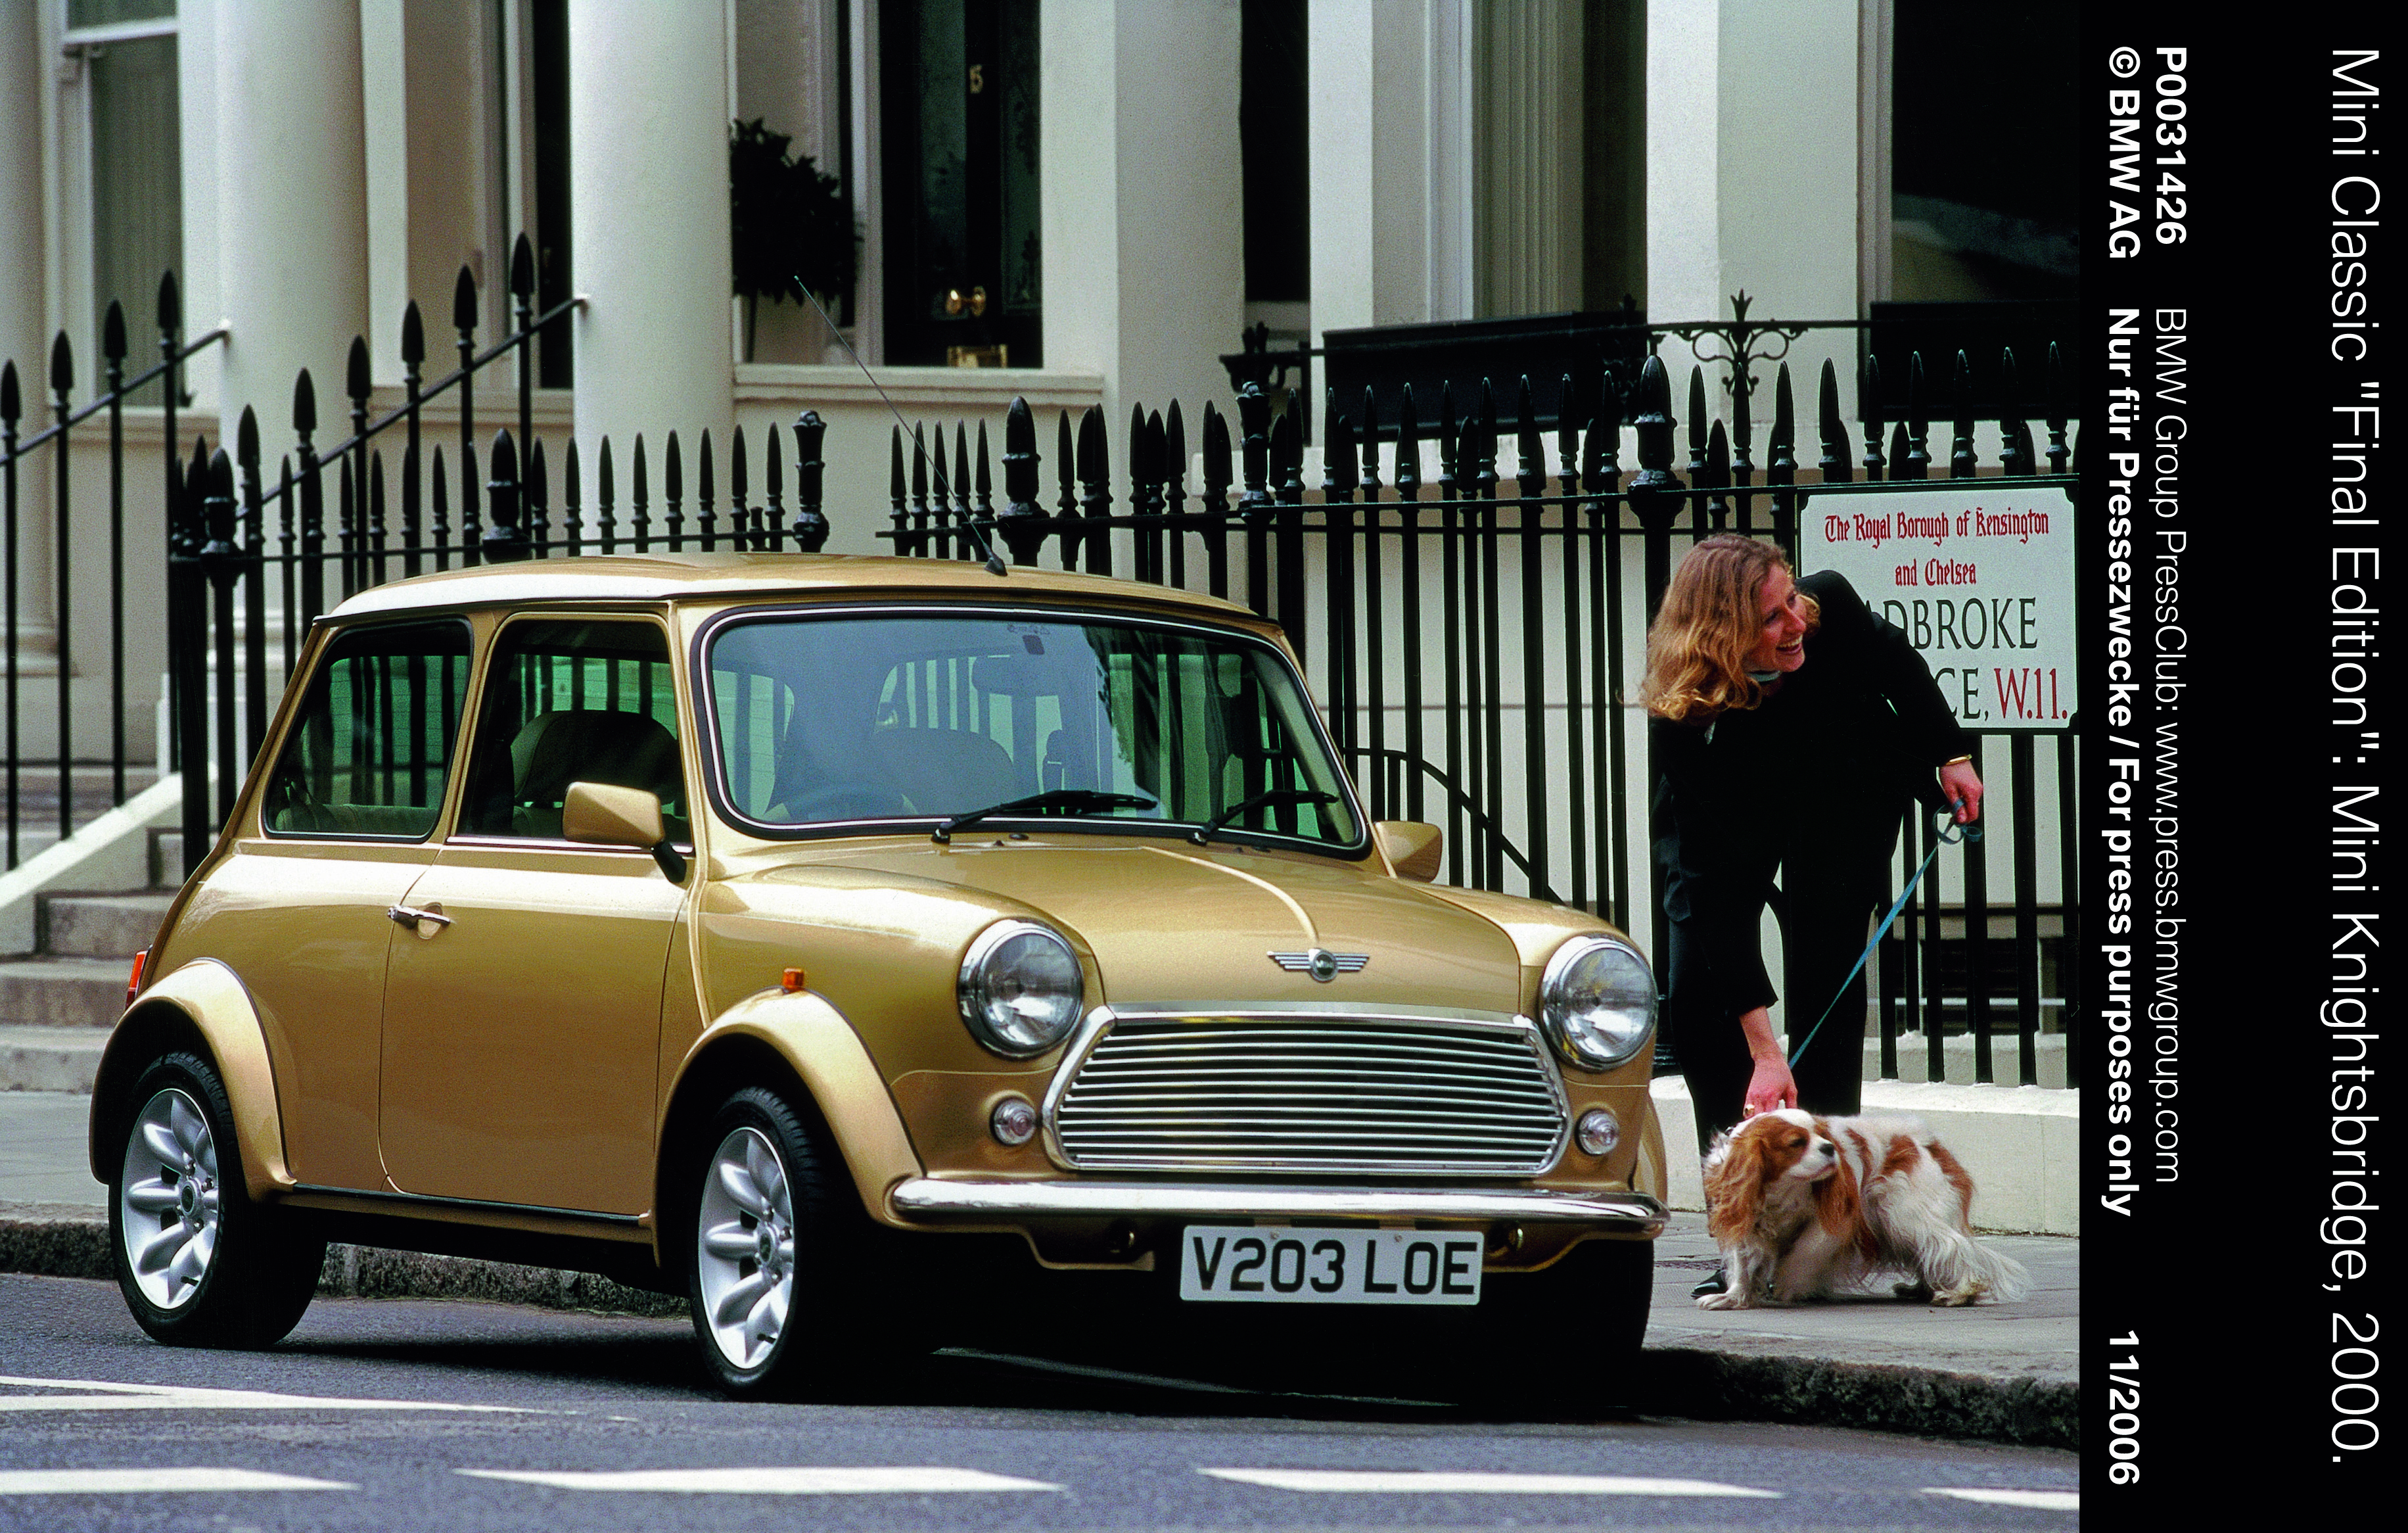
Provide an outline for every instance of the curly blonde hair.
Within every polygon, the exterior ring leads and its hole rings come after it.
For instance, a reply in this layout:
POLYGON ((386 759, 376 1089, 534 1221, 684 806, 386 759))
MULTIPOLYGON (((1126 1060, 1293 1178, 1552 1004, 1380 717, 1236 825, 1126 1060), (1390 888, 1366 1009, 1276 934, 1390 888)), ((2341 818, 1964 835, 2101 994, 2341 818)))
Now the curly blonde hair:
MULTIPOLYGON (((1673 721, 1756 707, 1763 699, 1763 687, 1749 679, 1745 660, 1758 642, 1764 623, 1759 603, 1762 586, 1773 572, 1791 568, 1784 552, 1771 543, 1724 532, 1700 540, 1676 569, 1647 635, 1645 669, 1638 700, 1654 715, 1673 721)), ((1802 598, 1811 630, 1820 621, 1818 609, 1811 596, 1802 598)))

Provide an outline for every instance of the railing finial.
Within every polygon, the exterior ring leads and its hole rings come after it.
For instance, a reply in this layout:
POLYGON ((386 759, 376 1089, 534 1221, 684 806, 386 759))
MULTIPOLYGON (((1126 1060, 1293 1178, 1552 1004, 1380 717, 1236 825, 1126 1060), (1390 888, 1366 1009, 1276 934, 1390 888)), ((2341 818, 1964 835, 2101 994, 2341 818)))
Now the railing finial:
POLYGON ((489 479, 486 486, 488 523, 480 541, 483 561, 495 564, 526 560, 530 552, 525 529, 521 525, 520 508, 521 491, 518 453, 510 432, 506 428, 496 431, 489 453, 489 479))
POLYGON ((822 552, 832 529, 822 509, 824 463, 821 451, 827 424, 816 410, 805 409, 792 425, 796 447, 796 510, 788 532, 801 552, 814 553, 822 552))
POLYGON ((1005 420, 1003 463, 1005 503, 999 515, 997 529, 1017 565, 1034 566, 1048 534, 1047 514, 1039 501, 1040 468, 1033 413, 1025 397, 1014 395, 1005 420))

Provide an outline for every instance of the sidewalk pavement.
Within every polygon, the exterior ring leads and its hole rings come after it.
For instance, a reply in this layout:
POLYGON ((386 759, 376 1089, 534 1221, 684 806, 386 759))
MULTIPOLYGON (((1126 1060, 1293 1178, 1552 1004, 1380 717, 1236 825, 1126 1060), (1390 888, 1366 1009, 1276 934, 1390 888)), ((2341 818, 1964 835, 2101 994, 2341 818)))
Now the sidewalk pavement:
MULTIPOLYGON (((1687 1290, 1717 1264, 1700 1213, 1678 1213, 1657 1244, 1656 1289, 1648 1338, 1646 1411, 1707 1419, 1782 1420, 2073 1448, 2078 1426, 2079 1239, 2049 1236, 1984 1236, 2031 1269, 2034 1294, 2019 1303, 1944 1310, 1897 1300, 1883 1287, 1861 1298, 1784 1309, 1699 1311, 1687 1290)), ((0 1270, 100 1279, 108 1277, 103 1187, 91 1180, 84 1143, 89 1097, 66 1093, 0 1092, 0 1270)), ((595 1278, 456 1259, 337 1247, 330 1254, 320 1292, 374 1297, 475 1297, 569 1308, 682 1313, 682 1304, 595 1278)))

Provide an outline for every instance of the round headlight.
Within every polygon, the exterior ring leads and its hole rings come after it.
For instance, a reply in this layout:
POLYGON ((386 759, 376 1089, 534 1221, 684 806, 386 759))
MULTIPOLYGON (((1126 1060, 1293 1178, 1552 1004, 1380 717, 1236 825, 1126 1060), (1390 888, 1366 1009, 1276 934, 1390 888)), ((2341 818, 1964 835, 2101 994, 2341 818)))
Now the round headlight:
POLYGON ((1541 1022, 1544 1031, 1568 1062, 1587 1070, 1606 1070, 1627 1062, 1647 1043, 1656 1019, 1656 986, 1648 967, 1632 948, 1606 938, 1575 938, 1557 951, 1543 974, 1540 996, 1541 1022))
POLYGON ((1083 982, 1077 957, 1062 936, 1032 922, 1006 920, 987 928, 971 943, 960 973, 957 990, 961 1015, 982 1045, 1008 1057, 1025 1057, 1046 1052, 1059 1043, 1077 1023, 1082 1007, 1083 982))

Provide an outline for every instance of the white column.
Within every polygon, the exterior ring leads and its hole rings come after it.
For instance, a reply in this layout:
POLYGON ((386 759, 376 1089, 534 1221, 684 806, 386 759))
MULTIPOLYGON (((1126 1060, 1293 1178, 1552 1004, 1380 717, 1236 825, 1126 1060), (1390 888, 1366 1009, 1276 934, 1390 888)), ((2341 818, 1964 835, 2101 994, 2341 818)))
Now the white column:
POLYGON ((37 10, 32 4, 0 5, 0 362, 15 360, 27 420, 36 430, 43 423, 47 363, 42 141, 43 104, 51 93, 44 80, 37 10))
POLYGON ((1583 17, 1576 7, 1509 5, 1482 6, 1477 15, 1474 100, 1478 150, 1474 214, 1477 257, 1476 302, 1482 316, 1508 316, 1579 310, 1582 304, 1584 137, 1583 17))
MULTIPOLYGON (((1729 295, 1744 288, 1755 318, 1847 320, 1860 317, 1862 92, 1886 83, 1862 79, 1858 0, 1685 0, 1650 8, 1647 39, 1648 309, 1651 320, 1673 322, 1729 317, 1729 295)), ((1801 412, 1811 410, 1815 377, 1826 355, 1838 361, 1844 408, 1854 395, 1854 341, 1851 332, 1809 332, 1788 356, 1801 412)), ((1758 437, 1770 416, 1770 369, 1759 368, 1758 437)), ((1685 384, 1685 371, 1675 367, 1676 390, 1685 384)))
POLYGON ((1316 344, 1326 330, 1467 317, 1470 311, 1469 95, 1468 12, 1462 0, 1313 0, 1308 18, 1312 320, 1316 344))
MULTIPOLYGON (((265 463, 288 449, 294 377, 307 365, 317 387, 322 428, 341 420, 345 363, 351 339, 366 332, 367 258, 359 7, 356 0, 294 0, 275 6, 222 5, 214 15, 218 178, 209 207, 186 207, 187 226, 213 219, 218 232, 218 295, 232 334, 225 347, 221 401, 222 431, 230 438, 245 404, 257 410, 265 463)), ((211 317, 187 311, 188 329, 205 328, 211 317)))
POLYGON ((729 116, 726 26, 720 6, 635 7, 619 0, 571 0, 568 21, 572 270, 575 290, 587 300, 574 326, 576 434, 589 454, 609 436, 624 494, 634 437, 643 433, 655 476, 667 433, 677 431, 690 466, 703 429, 724 454, 733 422, 732 279, 727 162, 729 116))
MULTIPOLYGON (((225 312, 218 278, 220 257, 216 44, 219 0, 178 0, 178 44, 180 185, 183 232, 181 266, 178 273, 186 337, 211 328, 225 312)), ((214 409, 221 394, 222 349, 211 346, 186 362, 185 385, 202 409, 214 409)), ((156 341, 149 332, 151 314, 143 316, 146 338, 156 341)), ((277 423, 290 424, 288 415, 277 423)))
POLYGON ((1045 4, 1039 19, 1040 178, 1045 365, 1103 373, 1117 468, 1132 403, 1158 410, 1181 401, 1193 444, 1206 400, 1227 406, 1228 383, 1216 357, 1237 349, 1243 323, 1243 197, 1236 101, 1240 83, 1239 0, 1165 5, 1156 0, 1099 0, 1094 4, 1045 4))

